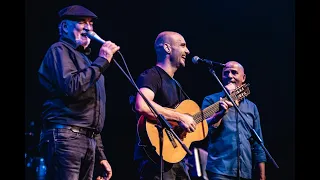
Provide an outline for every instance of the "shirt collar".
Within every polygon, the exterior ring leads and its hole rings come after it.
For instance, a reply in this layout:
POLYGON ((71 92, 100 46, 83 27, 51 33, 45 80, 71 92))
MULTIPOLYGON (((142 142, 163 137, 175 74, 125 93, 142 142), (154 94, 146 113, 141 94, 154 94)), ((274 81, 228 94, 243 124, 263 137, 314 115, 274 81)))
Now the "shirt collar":
POLYGON ((65 37, 61 37, 60 40, 62 42, 69 44, 71 46, 76 50, 80 52, 85 54, 86 55, 90 55, 91 51, 91 48, 87 47, 87 48, 82 47, 84 46, 78 46, 77 48, 76 42, 71 40, 71 39, 65 37))

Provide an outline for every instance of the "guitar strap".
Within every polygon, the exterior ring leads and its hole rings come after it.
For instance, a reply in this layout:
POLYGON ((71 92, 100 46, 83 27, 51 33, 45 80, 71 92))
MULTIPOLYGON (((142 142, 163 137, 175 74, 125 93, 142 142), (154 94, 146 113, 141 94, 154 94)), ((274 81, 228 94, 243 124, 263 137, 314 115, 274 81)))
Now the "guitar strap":
MULTIPOLYGON (((180 89, 182 93, 183 93, 187 98, 190 99, 189 97, 184 90, 182 89, 182 87, 181 87, 180 83, 173 78, 172 78, 176 83, 180 89)), ((181 99, 180 99, 181 100, 181 99)), ((181 102, 181 101, 180 102, 181 102)))
MULTIPOLYGON (((186 99, 190 99, 190 98, 182 88, 179 82, 172 77, 172 78, 175 82, 177 86, 178 84, 178 86, 180 90, 179 96, 180 94, 179 99, 179 101, 182 102, 181 98, 182 100, 181 96, 181 92, 188 98, 186 99)), ((162 78, 160 73, 158 69, 159 68, 161 67, 155 66, 158 73, 160 77, 160 78, 162 82, 162 78)))

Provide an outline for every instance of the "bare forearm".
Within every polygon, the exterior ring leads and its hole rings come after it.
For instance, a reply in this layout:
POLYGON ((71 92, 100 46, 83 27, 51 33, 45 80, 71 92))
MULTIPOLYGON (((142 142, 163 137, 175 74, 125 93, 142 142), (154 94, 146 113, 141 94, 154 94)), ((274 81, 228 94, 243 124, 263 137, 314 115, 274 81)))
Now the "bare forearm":
MULTIPOLYGON (((165 108, 156 103, 152 101, 150 101, 150 103, 155 109, 159 114, 163 115, 166 119, 175 120, 179 120, 180 113, 176 112, 171 109, 165 108)), ((156 119, 156 117, 151 108, 150 109, 146 103, 143 104, 145 105, 140 106, 136 106, 136 110, 142 115, 148 118, 149 119, 156 119)))

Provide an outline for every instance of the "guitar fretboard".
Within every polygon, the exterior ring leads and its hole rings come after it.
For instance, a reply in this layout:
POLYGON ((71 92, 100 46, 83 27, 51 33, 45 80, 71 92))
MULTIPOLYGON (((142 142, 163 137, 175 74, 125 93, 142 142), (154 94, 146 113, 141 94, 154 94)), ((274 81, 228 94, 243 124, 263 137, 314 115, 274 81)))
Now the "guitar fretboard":
MULTIPOLYGON (((194 120, 197 124, 210 117, 215 113, 219 111, 219 101, 218 101, 193 115, 193 118, 194 120)), ((249 87, 248 89, 249 84, 244 84, 236 89, 235 91, 230 94, 230 96, 233 101, 237 100, 241 100, 242 99, 249 94, 250 94, 249 87)), ((221 99, 226 101, 227 97, 225 97, 221 99)))
MULTIPOLYGON (((193 115, 193 119, 194 119, 196 123, 199 123, 213 115, 214 113, 218 112, 219 108, 219 102, 217 102, 207 107, 201 111, 193 115)), ((233 100, 235 96, 230 95, 232 98, 233 100)), ((221 98, 224 100, 228 99, 225 97, 226 98, 221 98)))

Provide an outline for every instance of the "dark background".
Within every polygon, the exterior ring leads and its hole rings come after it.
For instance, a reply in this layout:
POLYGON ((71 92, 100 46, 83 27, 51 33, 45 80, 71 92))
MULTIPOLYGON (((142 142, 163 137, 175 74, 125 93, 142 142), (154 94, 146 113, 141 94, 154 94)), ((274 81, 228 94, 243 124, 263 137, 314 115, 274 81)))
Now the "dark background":
MULTIPOLYGON (((63 7, 74 4, 84 5, 100 17, 94 24, 94 31, 105 40, 110 40, 121 46, 120 50, 134 79, 144 70, 154 65, 156 60, 153 45, 155 39, 158 33, 165 30, 171 30, 181 33, 184 37, 191 53, 187 58, 186 67, 178 70, 175 76, 189 96, 200 106, 204 97, 222 89, 215 78, 211 75, 206 67, 193 64, 191 60, 193 56, 197 56, 225 63, 229 60, 236 60, 244 66, 251 93, 248 98, 257 104, 260 112, 264 142, 266 147, 279 166, 278 170, 269 159, 266 171, 267 179, 272 180, 295 179, 295 81, 294 62, 295 54, 294 1, 290 0, 276 1, 233 0, 225 1, 193 0, 133 1, 125 0, 109 1, 59 1, 27 0, 25 6, 26 30, 25 65, 25 132, 34 131, 34 137, 26 136, 26 152, 37 157, 38 153, 34 147, 38 141, 40 121, 39 121, 41 106, 44 101, 37 77, 37 70, 46 51, 50 45, 58 40, 58 17, 57 12, 63 7), (32 131, 29 123, 35 122, 32 131)), ((129 97, 135 90, 121 70, 114 64, 105 72, 107 96, 107 115, 103 135, 106 154, 113 168, 113 180, 128 179, 134 177, 133 158, 133 151, 136 129, 136 120, 129 105, 129 97)), ((91 59, 95 59, 100 47, 99 43, 93 41, 91 45, 92 49, 91 59)), ((120 56, 116 54, 115 59, 125 68, 124 64, 120 56)), ((221 75, 221 68, 215 68, 219 79, 221 75)))

